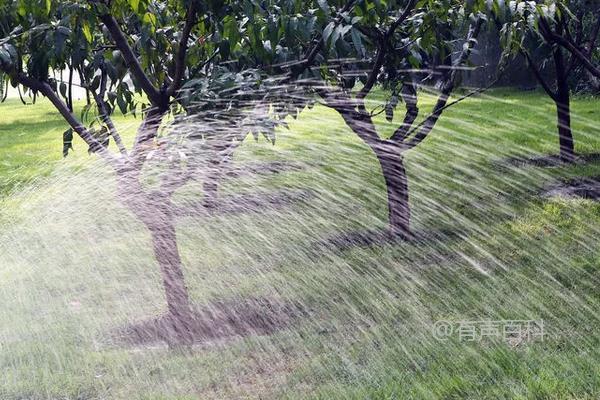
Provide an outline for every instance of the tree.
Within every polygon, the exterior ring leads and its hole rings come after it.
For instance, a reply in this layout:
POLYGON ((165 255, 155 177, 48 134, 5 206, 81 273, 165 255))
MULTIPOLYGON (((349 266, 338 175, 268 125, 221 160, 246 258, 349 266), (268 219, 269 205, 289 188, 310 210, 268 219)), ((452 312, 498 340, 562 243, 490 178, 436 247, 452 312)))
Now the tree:
MULTIPOLYGON (((223 147, 233 146, 250 130, 263 129, 246 123, 244 110, 226 116, 227 124, 233 127, 225 130, 211 129, 225 120, 214 122, 202 133, 183 122, 201 108, 208 110, 224 105, 208 101, 201 106, 190 101, 190 96, 211 93, 239 84, 247 74, 231 73, 217 65, 229 60, 239 46, 239 39, 229 34, 236 19, 234 14, 241 11, 241 5, 236 2, 162 1, 146 0, 135 1, 111 0, 70 1, 0 0, 0 77, 47 98, 79 137, 114 170, 117 181, 119 198, 148 229, 151 234, 154 253, 161 270, 168 311, 165 317, 177 333, 178 340, 187 343, 191 340, 189 324, 193 317, 178 250, 173 209, 171 198, 175 191, 193 178, 202 164, 184 157, 183 150, 203 147, 216 161, 223 147), (102 126, 97 132, 73 113, 70 92, 73 71, 78 71, 83 85, 93 98, 97 110, 96 121, 102 126), (141 113, 142 121, 131 149, 126 149, 110 116, 118 108, 122 112, 141 113), (170 114, 176 118, 168 127, 169 133, 196 142, 195 146, 181 147, 174 141, 159 140, 160 129, 165 126, 165 117, 170 114), (108 137, 99 137, 98 132, 108 132, 118 146, 118 156, 108 149, 108 137), (143 180, 148 171, 161 179, 154 187, 143 180), (69 78, 66 83, 56 77, 56 71, 69 70, 69 78)), ((65 152, 69 151, 70 137, 65 132, 65 152)), ((89 104, 83 114, 94 112, 89 104)), ((231 97, 224 102, 236 101, 231 97)))
POLYGON ((502 41, 507 54, 521 53, 525 58, 536 79, 550 98, 555 102, 557 113, 557 123, 560 151, 559 156, 562 162, 572 163, 575 159, 575 145, 571 127, 570 88, 576 79, 573 73, 578 67, 584 67, 593 74, 595 70, 591 62, 600 26, 600 8, 586 1, 572 0, 570 1, 554 1, 539 4, 534 1, 519 1, 511 3, 501 30, 503 37, 502 41), (553 68, 554 82, 550 83, 538 64, 533 60, 532 49, 540 48, 544 52, 549 53, 553 68), (569 7, 576 11, 577 15, 572 13, 569 7))
POLYGON ((563 35, 558 34, 558 30, 552 26, 560 22, 555 19, 549 18, 541 18, 539 28, 547 42, 560 46, 571 54, 575 66, 586 71, 596 90, 600 90, 600 69, 597 63, 598 50, 597 43, 600 30, 600 6, 596 2, 583 0, 577 1, 572 0, 570 1, 564 1, 564 8, 572 11, 565 13, 565 17, 571 19, 570 23, 565 30, 563 35), (568 29, 569 25, 573 25, 575 32, 573 36, 568 29))
MULTIPOLYGON (((275 35, 268 38, 270 48, 277 48, 283 56, 270 72, 283 74, 282 80, 289 87, 301 88, 318 96, 325 104, 338 112, 348 126, 377 155, 387 187, 389 232, 393 237, 410 237, 410 214, 408 186, 403 157, 405 152, 416 147, 429 135, 445 109, 455 103, 449 103, 450 96, 459 83, 460 71, 466 65, 486 16, 481 11, 487 11, 485 2, 425 1, 408 0, 383 2, 363 0, 359 1, 320 1, 290 2, 293 6, 270 10, 268 17, 286 28, 278 31, 285 32, 288 27, 308 27, 309 41, 304 28, 299 34, 275 35), (373 121, 374 112, 367 109, 365 100, 378 84, 390 94, 384 107, 388 120, 392 122, 396 107, 402 100, 406 106, 405 116, 390 138, 381 138, 373 121), (439 97, 431 113, 418 123, 418 79, 434 80, 439 90, 439 97), (457 55, 453 56, 456 36, 467 28, 462 46, 457 55)), ((254 13, 260 15, 260 9, 254 13)))

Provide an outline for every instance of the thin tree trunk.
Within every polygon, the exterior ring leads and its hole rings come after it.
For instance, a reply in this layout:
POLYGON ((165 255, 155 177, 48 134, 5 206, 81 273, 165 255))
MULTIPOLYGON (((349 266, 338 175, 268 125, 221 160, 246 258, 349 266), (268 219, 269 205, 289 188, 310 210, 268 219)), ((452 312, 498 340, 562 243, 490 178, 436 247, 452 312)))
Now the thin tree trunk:
POLYGON ((567 93, 567 97, 556 102, 557 114, 557 122, 559 139, 560 153, 560 159, 564 162, 571 163, 575 160, 574 141, 571 128, 570 105, 569 96, 567 93))
POLYGON ((377 157, 380 163, 386 186, 387 196, 389 232, 392 236, 407 239, 411 237, 410 228, 410 215, 409 192, 407 176, 402 155, 394 149, 376 150, 377 157))
POLYGON ((214 210, 217 206, 219 200, 218 197, 218 189, 222 179, 224 171, 229 161, 230 157, 226 156, 221 158, 217 156, 210 164, 208 171, 206 172, 205 179, 203 183, 203 206, 208 210, 214 210))
POLYGON ((230 164, 233 158, 233 152, 243 140, 245 135, 241 135, 236 142, 230 137, 226 137, 219 142, 212 145, 212 150, 214 154, 212 158, 209 162, 209 167, 206 173, 203 185, 203 206, 209 211, 217 206, 219 199, 218 190, 227 168, 230 164))
POLYGON ((554 58, 556 70, 556 77, 557 91, 555 100, 557 111, 557 123, 559 139, 560 153, 560 157, 561 161, 570 163, 574 161, 575 157, 574 145, 574 141, 571 128, 570 105, 570 91, 568 83, 568 78, 564 60, 561 48, 554 49, 554 58))

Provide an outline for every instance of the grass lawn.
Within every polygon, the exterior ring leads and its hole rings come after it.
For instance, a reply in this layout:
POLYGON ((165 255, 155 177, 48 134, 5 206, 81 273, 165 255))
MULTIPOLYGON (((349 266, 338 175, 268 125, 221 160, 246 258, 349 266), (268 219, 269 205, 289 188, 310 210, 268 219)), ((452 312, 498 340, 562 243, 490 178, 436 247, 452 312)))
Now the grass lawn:
MULTIPOLYGON (((259 213, 179 219, 178 239, 193 304, 206 305, 216 300, 263 297, 303 303, 307 314, 288 328, 266 335, 211 341, 188 352, 172 351, 163 346, 129 346, 114 340, 114 330, 161 314, 165 308, 158 267, 152 256, 148 232, 115 200, 112 174, 87 152, 81 140, 75 143, 75 153, 61 160, 63 121, 44 100, 34 107, 10 100, 0 106, 0 399, 217 399, 240 398, 283 399, 600 399, 600 203, 589 200, 542 196, 542 191, 558 181, 583 176, 600 176, 600 161, 550 167, 506 162, 508 158, 556 154, 558 149, 553 105, 541 92, 493 91, 485 96, 469 99, 448 110, 428 139, 406 156, 416 241, 336 250, 315 245, 318 241, 341 234, 383 228, 386 222, 385 187, 374 155, 352 134, 334 112, 319 106, 290 122, 290 131, 280 131, 275 145, 247 140, 236 153, 235 163, 241 166, 258 161, 290 161, 302 168, 278 173, 231 178, 221 187, 223 196, 255 192, 310 191, 310 199, 259 213), (522 341, 487 338, 469 342, 455 333, 443 340, 435 339, 433 327, 437 321, 543 320, 545 337, 522 341)), ((598 100, 579 98, 573 101, 573 125, 578 154, 600 153, 600 109, 598 100)), ((119 117, 115 119, 130 142, 138 119, 119 117)), ((181 204, 201 198, 196 184, 177 194, 181 204)), ((381 132, 391 133, 394 127, 378 116, 381 132)), ((426 97, 422 109, 432 106, 434 99, 426 97)))

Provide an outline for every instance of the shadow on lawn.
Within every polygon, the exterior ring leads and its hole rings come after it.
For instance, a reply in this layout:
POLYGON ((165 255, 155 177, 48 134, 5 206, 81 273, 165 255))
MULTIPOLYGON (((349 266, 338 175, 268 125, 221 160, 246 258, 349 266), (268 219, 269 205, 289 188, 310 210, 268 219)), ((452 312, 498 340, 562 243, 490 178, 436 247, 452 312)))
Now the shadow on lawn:
MULTIPOLYGON (((188 329, 194 344, 205 344, 214 341, 232 339, 254 335, 268 335, 280 330, 288 328, 300 318, 308 315, 306 308, 298 302, 286 302, 272 298, 240 298, 216 300, 193 311, 192 321, 188 321, 188 329)), ((117 343, 127 345, 151 345, 161 343, 176 343, 180 340, 174 324, 167 315, 154 319, 138 322, 116 331, 112 336, 117 343)))
POLYGON ((600 153, 589 153, 587 154, 580 154, 576 156, 575 161, 571 164, 562 161, 558 155, 536 156, 522 157, 518 156, 516 157, 510 157, 501 161, 504 163, 511 166, 522 167, 526 166, 547 167, 557 167, 573 165, 581 165, 600 162, 600 153))

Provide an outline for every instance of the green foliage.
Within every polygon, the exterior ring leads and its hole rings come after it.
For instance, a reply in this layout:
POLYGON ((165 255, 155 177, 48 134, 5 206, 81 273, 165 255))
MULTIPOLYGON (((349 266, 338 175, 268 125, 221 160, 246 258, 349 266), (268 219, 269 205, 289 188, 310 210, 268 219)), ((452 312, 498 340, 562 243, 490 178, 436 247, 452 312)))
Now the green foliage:
MULTIPOLYGON (((196 2, 195 22, 191 27, 183 71, 183 90, 177 93, 171 107, 173 114, 189 113, 191 104, 195 110, 211 113, 210 108, 217 113, 256 101, 273 105, 270 110, 275 121, 294 116, 314 102, 311 87, 331 83, 346 91, 352 91, 366 81, 381 41, 381 36, 393 26, 398 24, 386 40, 387 52, 381 69, 377 74, 377 82, 390 90, 386 113, 390 119, 398 102, 397 87, 400 82, 413 78, 407 71, 425 68, 452 53, 456 36, 472 19, 484 17, 484 13, 500 14, 500 1, 406 0, 360 0, 352 3, 334 0, 262 0, 196 2), (215 109, 215 96, 227 96, 228 106, 215 109), (396 22, 404 8, 415 7, 401 23, 396 22), (291 76, 283 85, 268 77, 291 76), (307 60, 307 54, 321 43, 313 59, 307 60), (291 86, 292 81, 311 82, 291 86)), ((79 74, 83 84, 93 91, 104 89, 109 112, 135 113, 145 109, 142 85, 130 71, 123 54, 115 48, 114 39, 102 22, 103 16, 110 15, 116 19, 150 83, 161 91, 171 85, 177 74, 176 60, 183 28, 191 3, 183 0, 115 0, 110 2, 73 0, 64 2, 25 0, 13 1, 1 0, 2 47, 0 51, 1 69, 11 75, 21 72, 51 85, 61 97, 67 98, 68 83, 55 78, 54 72, 73 67, 79 74)))
POLYGON ((73 140, 73 130, 74 129, 70 128, 63 133, 63 157, 67 157, 69 153, 69 150, 73 150, 74 149, 72 144, 73 140))
POLYGON ((261 112, 269 121, 262 130, 269 132, 288 116, 294 116, 314 103, 316 86, 333 86, 346 93, 360 90, 374 73, 376 82, 389 92, 384 107, 386 117, 391 121, 396 107, 401 101, 400 90, 403 82, 415 80, 415 70, 430 70, 449 58, 470 22, 479 19, 488 19, 502 25, 502 40, 508 54, 518 50, 526 31, 536 25, 536 15, 542 14, 549 18, 568 14, 568 8, 558 5, 520 1, 484 0, 461 1, 453 0, 359 0, 352 2, 329 0, 210 1, 193 3, 182 0, 135 0, 93 1, 73 0, 62 2, 27 0, 12 1, 0 0, 1 17, 0 68, 15 82, 15 74, 22 72, 51 86, 63 98, 67 97, 69 83, 56 78, 55 71, 73 68, 80 76, 83 85, 103 98, 108 112, 135 113, 146 110, 148 101, 143 85, 131 71, 124 54, 115 47, 115 39, 101 20, 109 14, 115 18, 150 84, 162 93, 178 78, 177 61, 181 37, 191 5, 196 7, 181 75, 182 87, 170 99, 170 111, 175 115, 202 112, 209 118, 226 112, 245 129, 243 122, 249 109, 256 110, 256 103, 262 103, 261 112), (385 50, 380 68, 372 69, 382 44, 385 50))

